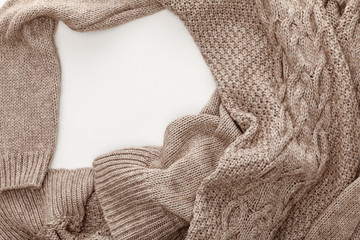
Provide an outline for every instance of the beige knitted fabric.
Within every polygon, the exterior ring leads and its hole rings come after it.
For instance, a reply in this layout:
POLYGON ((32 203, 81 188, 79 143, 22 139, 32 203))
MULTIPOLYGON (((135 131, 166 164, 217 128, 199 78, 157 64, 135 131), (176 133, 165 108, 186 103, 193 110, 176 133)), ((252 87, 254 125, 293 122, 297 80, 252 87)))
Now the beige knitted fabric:
MULTIPOLYGON (((320 1, 227 1, 171 1, 166 4, 184 20, 195 37, 217 80, 224 104, 245 133, 228 148, 217 169, 200 188, 194 208, 195 215, 190 226, 188 238, 228 239, 235 236, 241 239, 271 239, 276 235, 282 239, 302 239, 319 214, 355 177, 359 152, 359 143, 358 106, 354 81, 359 79, 352 78, 344 55, 326 11, 327 2, 320 1), (311 191, 303 195, 311 185, 311 191), (280 232, 275 233, 281 225, 280 232), (289 218, 285 217, 289 210, 289 218)), ((352 28, 358 21, 358 8, 352 11, 352 28)), ((354 1, 350 1, 346 7, 351 8, 354 1)))
POLYGON ((351 239, 351 238, 360 222, 360 179, 358 179, 344 190, 340 195, 324 212, 318 219, 307 235, 307 239, 311 240, 326 239, 351 239))
POLYGON ((242 134, 239 129, 221 104, 219 96, 216 92, 212 98, 199 115, 183 117, 171 123, 166 130, 163 147, 150 147, 120 150, 98 158, 94 162, 95 176, 95 184, 108 226, 116 239, 173 239, 177 234, 181 235, 188 226, 193 213, 193 206, 196 192, 202 180, 212 172, 216 167, 218 160, 230 143, 242 134))
POLYGON ((5 221, 0 222, 0 237, 7 239, 19 239, 35 237, 49 239, 92 238, 96 232, 109 239, 108 228, 113 239, 320 239, 359 239, 359 180, 355 180, 358 169, 360 121, 359 113, 360 87, 360 0, 119 0, 115 1, 87 0, 10 0, 0 11, 0 55, 1 103, 0 190, 10 190, 0 194, 2 206, 0 215, 5 221), (216 79, 217 89, 210 101, 198 115, 186 116, 171 123, 166 130, 162 147, 155 146, 120 150, 98 157, 94 162, 94 187, 90 182, 68 184, 71 177, 76 178, 88 170, 75 171, 68 175, 50 171, 44 181, 48 165, 54 151, 56 139, 59 93, 60 65, 53 40, 53 36, 57 21, 61 20, 74 30, 81 31, 103 29, 158 11, 166 7, 179 17, 189 30, 216 79), (51 207, 34 211, 25 207, 21 218, 13 217, 16 207, 38 203, 51 207), (85 227, 87 212, 94 208, 100 219, 98 223, 85 227), (55 184, 50 184, 53 175, 63 175, 55 184), (55 188, 66 193, 57 198, 55 188), (63 216, 75 216, 75 220, 63 220, 63 216), (86 202, 92 202, 91 207, 84 207, 86 202), (88 191, 79 190, 78 184, 88 191), (96 196, 90 194, 95 187, 96 196), (60 213, 52 211, 54 206, 60 213))
POLYGON ((56 142, 60 89, 60 65, 53 39, 58 20, 64 21, 71 28, 78 31, 87 31, 108 28, 157 11, 163 8, 158 4, 153 4, 151 0, 119 1, 113 0, 109 1, 55 0, 34 1, 22 0, 10 0, 0 9, 0 54, 1 58, 0 65, 1 91, 5 94, 0 95, 1 114, 0 137, 1 141, 0 150, 0 190, 29 187, 40 187, 53 154, 56 142))
POLYGON ((50 170, 46 176, 42 188, 34 190, 26 189, 6 191, 0 195, 0 239, 86 239, 111 240, 109 231, 105 222, 94 191, 93 180, 93 171, 90 169, 80 169, 78 170, 50 170))

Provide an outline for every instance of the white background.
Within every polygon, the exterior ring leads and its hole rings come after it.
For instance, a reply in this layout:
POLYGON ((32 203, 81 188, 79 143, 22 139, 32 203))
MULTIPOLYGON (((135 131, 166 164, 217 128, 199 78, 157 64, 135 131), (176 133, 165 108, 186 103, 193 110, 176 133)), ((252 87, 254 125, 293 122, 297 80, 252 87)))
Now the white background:
MULTIPOLYGON (((215 83, 210 71, 194 41, 182 22, 171 12, 164 10, 155 14, 135 20, 108 30, 83 33, 76 32, 68 28, 64 23, 60 22, 56 34, 55 40, 61 61, 62 73, 58 137, 55 155, 50 168, 65 168, 72 169, 92 166, 92 162, 97 156, 126 147, 135 147, 147 145, 162 145, 164 131, 169 123, 179 117, 190 114, 197 114, 210 98, 215 89, 215 83)), ((6 1, 0 0, 1 5, 6 1)))

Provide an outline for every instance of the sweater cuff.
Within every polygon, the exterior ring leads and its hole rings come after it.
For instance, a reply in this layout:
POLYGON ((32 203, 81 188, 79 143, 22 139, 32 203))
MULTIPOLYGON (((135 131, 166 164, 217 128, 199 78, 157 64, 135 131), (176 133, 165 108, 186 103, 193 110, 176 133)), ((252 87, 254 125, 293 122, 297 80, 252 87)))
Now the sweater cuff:
POLYGON ((17 153, 7 153, 0 155, 0 192, 6 190, 26 188, 40 188, 48 168, 52 155, 50 150, 41 152, 37 151, 33 152, 17 153))
POLYGON ((187 224, 184 220, 166 210, 162 205, 155 202, 153 198, 152 187, 148 180, 150 172, 154 170, 150 167, 155 165, 159 154, 157 149, 153 148, 141 148, 137 149, 126 149, 111 153, 98 158, 94 161, 95 179, 95 188, 104 216, 112 235, 116 239, 176 239, 184 233, 184 228, 187 224))

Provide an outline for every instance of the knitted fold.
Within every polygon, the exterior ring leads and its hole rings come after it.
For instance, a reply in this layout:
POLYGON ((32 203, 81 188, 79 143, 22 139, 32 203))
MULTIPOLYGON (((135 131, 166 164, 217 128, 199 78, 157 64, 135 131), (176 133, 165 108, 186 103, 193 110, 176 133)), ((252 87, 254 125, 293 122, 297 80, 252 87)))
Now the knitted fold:
POLYGON ((84 236, 96 239, 111 236, 116 239, 202 239, 210 240, 247 239, 357 239, 360 235, 358 212, 358 180, 354 181, 359 168, 360 136, 360 0, 300 0, 296 1, 276 0, 201 0, 106 0, 9 0, 0 11, 0 77, 1 81, 0 110, 0 191, 14 189, 0 193, 0 237, 18 239, 33 237, 75 239, 84 236), (78 31, 105 29, 133 19, 153 13, 164 8, 168 9, 182 20, 197 44, 217 83, 217 90, 206 107, 199 114, 182 117, 169 124, 165 133, 163 147, 151 146, 118 150, 97 158, 93 163, 96 195, 93 195, 92 174, 90 170, 68 171, 50 171, 41 186, 55 147, 59 96, 60 66, 53 39, 57 21, 62 20, 71 28, 78 31), (84 222, 87 217, 86 202, 95 209, 89 218, 103 220, 89 228, 84 222), (108 228, 101 237, 96 236, 94 232, 108 228))
MULTIPOLYGON (((185 24, 193 36, 218 83, 219 94, 225 107, 244 132, 225 152, 224 156, 220 159, 218 167, 199 188, 194 208, 195 213, 186 239, 272 239, 279 233, 278 237, 284 239, 302 239, 320 212, 326 208, 354 178, 358 167, 359 145, 359 104, 356 99, 356 86, 344 54, 326 10, 325 1, 280 1, 272 0, 246 1, 180 1, 164 0, 164 5, 178 16, 185 24)), ((357 11, 345 11, 353 14, 352 26, 357 23, 357 11)), ((348 1, 347 6, 355 6, 353 1, 348 1)))
POLYGON ((95 179, 96 188, 106 221, 115 239, 172 239, 183 236, 192 217, 196 190, 200 184, 215 168, 220 157, 226 148, 241 132, 220 103, 219 97, 216 93, 208 104, 199 115, 183 117, 174 121, 168 126, 165 134, 163 147, 148 147, 119 150, 98 158, 94 161, 95 179))
POLYGON ((214 172, 202 182, 197 192, 194 208, 195 215, 190 224, 187 239, 272 239, 292 207, 317 180, 320 176, 328 159, 328 154, 326 128, 328 127, 329 107, 324 104, 320 105, 309 102, 312 97, 317 97, 328 89, 314 89, 307 98, 303 97, 306 85, 296 79, 287 79, 281 72, 281 61, 275 47, 269 43, 264 26, 260 19, 256 1, 165 1, 165 6, 179 16, 189 29, 208 63, 218 83, 218 87, 222 102, 232 117, 244 132, 225 151, 214 172), (298 81, 297 85, 290 82, 298 81))
POLYGON ((94 192, 93 179, 93 171, 90 169, 80 169, 78 170, 49 170, 44 181, 43 186, 39 189, 26 189, 5 191, 0 194, 0 235, 2 239, 76 239, 90 239, 91 236, 105 237, 110 235, 109 234, 94 192))
POLYGON ((329 239, 346 240, 351 239, 357 228, 360 223, 360 178, 349 185, 332 203, 320 216, 313 225, 307 235, 305 240, 324 240, 329 239))

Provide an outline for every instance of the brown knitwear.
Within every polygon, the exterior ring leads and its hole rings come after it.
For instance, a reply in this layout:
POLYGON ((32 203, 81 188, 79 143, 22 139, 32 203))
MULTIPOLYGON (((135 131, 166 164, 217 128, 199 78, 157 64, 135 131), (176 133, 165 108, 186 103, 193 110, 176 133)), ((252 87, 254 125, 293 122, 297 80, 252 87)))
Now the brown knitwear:
POLYGON ((7 239, 41 238, 46 239, 141 239, 229 240, 234 239, 360 239, 360 189, 357 177, 360 140, 360 0, 109 0, 10 0, 0 10, 0 77, 1 81, 0 108, 0 192, 0 217, 5 220, 0 222, 0 238, 7 239), (105 29, 158 11, 167 8, 182 20, 197 44, 217 83, 217 89, 208 103, 199 114, 182 117, 169 124, 165 132, 163 146, 150 146, 118 150, 95 159, 92 170, 47 170, 55 148, 60 87, 60 64, 53 39, 57 23, 60 19, 77 32, 105 29))
POLYGON ((199 115, 187 116, 176 120, 167 127, 165 134, 163 147, 149 147, 120 150, 100 157, 94 161, 95 179, 96 188, 107 223, 113 235, 117 239, 172 239, 174 234, 182 234, 182 229, 187 228, 192 217, 195 194, 202 180, 212 172, 216 167, 218 160, 230 143, 242 134, 221 104, 219 96, 215 94, 199 115))
POLYGON ((54 41, 54 33, 59 20, 63 21, 72 29, 78 31, 87 31, 108 28, 157 11, 163 8, 158 4, 152 4, 152 0, 120 1, 113 0, 109 1, 56 0, 34 1, 22 0, 9 0, 0 10, 0 54, 1 58, 0 65, 1 91, 5 94, 0 94, 1 115, 0 134, 1 143, 0 148, 0 190, 30 187, 40 187, 55 149, 57 131, 61 77, 60 64, 54 41))
POLYGON ((44 181, 42 188, 38 189, 29 189, 11 190, 3 192, 0 196, 0 239, 88 239, 111 239, 109 231, 105 222, 94 190, 93 181, 93 171, 90 169, 81 169, 77 170, 49 170, 44 181))

